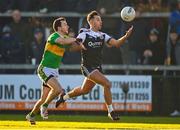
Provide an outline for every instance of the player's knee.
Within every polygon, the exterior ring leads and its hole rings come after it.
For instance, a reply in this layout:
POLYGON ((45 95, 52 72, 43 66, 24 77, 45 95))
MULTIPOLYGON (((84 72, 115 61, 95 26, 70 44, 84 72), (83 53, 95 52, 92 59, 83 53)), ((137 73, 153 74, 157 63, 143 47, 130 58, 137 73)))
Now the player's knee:
POLYGON ((89 92, 89 90, 83 89, 82 92, 82 94, 88 94, 89 92))
POLYGON ((41 104, 45 102, 46 98, 42 98, 40 99, 39 100, 40 105, 41 104))
POLYGON ((58 88, 59 89, 55 90, 57 94, 60 94, 62 91, 62 89, 58 88))
POLYGON ((52 93, 60 94, 61 93, 61 89, 58 87, 52 91, 54 92, 52 93))

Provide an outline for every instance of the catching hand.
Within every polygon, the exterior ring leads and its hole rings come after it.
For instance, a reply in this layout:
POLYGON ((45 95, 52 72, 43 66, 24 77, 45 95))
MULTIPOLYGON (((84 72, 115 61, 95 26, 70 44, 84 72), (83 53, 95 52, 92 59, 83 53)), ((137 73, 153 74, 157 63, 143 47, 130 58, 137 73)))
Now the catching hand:
POLYGON ((128 30, 128 32, 127 30, 125 36, 128 38, 131 34, 133 30, 133 26, 131 26, 128 30))

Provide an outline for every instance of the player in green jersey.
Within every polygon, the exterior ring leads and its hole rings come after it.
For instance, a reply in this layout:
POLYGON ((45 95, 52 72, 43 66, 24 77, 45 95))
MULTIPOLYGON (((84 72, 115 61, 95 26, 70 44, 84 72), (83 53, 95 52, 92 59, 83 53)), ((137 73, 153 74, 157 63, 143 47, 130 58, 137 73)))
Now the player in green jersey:
POLYGON ((27 120, 31 122, 31 124, 35 124, 35 116, 39 111, 40 110, 41 115, 43 119, 48 119, 48 115, 47 108, 49 103, 56 97, 60 94, 64 93, 64 91, 57 79, 58 75, 58 68, 60 67, 64 53, 67 50, 78 50, 85 49, 83 45, 80 43, 79 39, 73 38, 68 37, 68 31, 69 27, 64 17, 61 17, 53 21, 53 28, 55 32, 50 35, 47 40, 43 56, 40 64, 37 71, 39 77, 42 81, 42 91, 41 98, 37 101, 32 110, 26 117, 27 120))

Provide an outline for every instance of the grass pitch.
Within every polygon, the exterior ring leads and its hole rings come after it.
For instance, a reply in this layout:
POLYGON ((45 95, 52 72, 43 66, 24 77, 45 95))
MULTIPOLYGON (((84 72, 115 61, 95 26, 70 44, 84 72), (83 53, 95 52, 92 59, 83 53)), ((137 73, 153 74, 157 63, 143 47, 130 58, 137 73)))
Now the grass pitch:
POLYGON ((110 129, 131 130, 180 130, 180 117, 176 118, 164 117, 134 117, 136 116, 131 117, 123 116, 120 121, 116 121, 116 122, 110 120, 105 116, 90 116, 64 115, 50 115, 49 117, 50 119, 45 121, 41 120, 41 119, 38 115, 36 125, 30 125, 30 123, 26 121, 25 120, 25 115, 13 115, 7 114, 9 115, 0 114, 0 130, 16 130, 14 129, 21 130, 36 130, 40 129, 45 130, 69 129, 110 129))

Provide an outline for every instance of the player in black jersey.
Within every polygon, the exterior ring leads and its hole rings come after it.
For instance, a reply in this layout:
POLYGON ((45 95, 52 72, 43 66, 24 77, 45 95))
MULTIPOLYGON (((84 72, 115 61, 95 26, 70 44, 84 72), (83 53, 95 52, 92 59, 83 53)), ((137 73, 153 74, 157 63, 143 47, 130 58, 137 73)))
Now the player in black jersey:
POLYGON ((83 83, 82 86, 78 87, 75 88, 66 94, 60 96, 60 97, 56 102, 56 107, 57 107, 68 99, 77 96, 89 93, 95 85, 97 83, 103 86, 104 88, 104 97, 105 101, 108 111, 108 116, 113 120, 119 120, 119 116, 115 113, 112 104, 112 97, 110 89, 111 89, 111 84, 109 80, 103 75, 101 66, 102 62, 102 49, 105 44, 109 44, 107 45, 110 46, 120 47, 131 34, 133 29, 133 26, 128 30, 124 36, 117 40, 104 33, 100 31, 102 27, 102 21, 100 15, 95 11, 91 11, 87 16, 87 20, 90 26, 90 29, 85 29, 79 33, 77 37, 78 39, 82 39, 82 42, 86 49, 81 51, 82 60, 81 63, 81 70, 83 74, 86 78, 85 78, 83 83))

